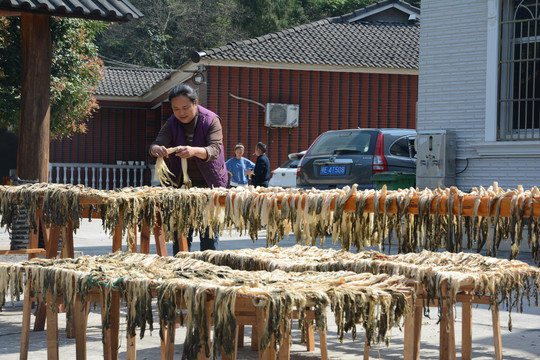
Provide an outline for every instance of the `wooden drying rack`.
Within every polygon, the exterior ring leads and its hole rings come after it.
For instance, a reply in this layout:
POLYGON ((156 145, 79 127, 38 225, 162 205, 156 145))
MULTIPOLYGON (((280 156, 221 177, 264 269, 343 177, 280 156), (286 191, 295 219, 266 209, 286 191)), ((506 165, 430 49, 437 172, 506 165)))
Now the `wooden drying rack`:
MULTIPOLYGON (((29 258, 33 258, 41 254, 45 254, 47 258, 56 257, 58 246, 60 231, 62 231, 64 241, 62 249, 62 257, 74 257, 73 240, 73 222, 71 221, 63 228, 53 224, 50 228, 45 225, 42 214, 42 200, 40 198, 36 214, 36 224, 42 228, 47 251, 38 248, 38 235, 36 231, 31 231, 28 249, 11 251, 0 251, 0 255, 5 254, 28 254, 29 258)), ((481 198, 477 212, 477 216, 495 215, 498 201, 500 204, 500 217, 508 217, 513 215, 512 206, 512 195, 492 198, 491 212, 488 211, 489 198, 485 196, 481 198)), ((102 218, 97 205, 104 203, 104 199, 99 196, 81 196, 79 203, 83 209, 82 217, 102 218)), ((158 212, 158 220, 153 230, 158 254, 166 257, 167 253, 164 234, 161 224, 161 219, 158 212)), ((433 214, 437 212, 441 215, 447 214, 448 195, 433 195, 429 213, 433 214)), ((465 194, 462 198, 462 205, 461 216, 473 216, 477 196, 465 194)), ((122 246, 122 215, 121 213, 118 226, 114 231, 112 239, 112 252, 120 250, 122 246)), ((140 252, 145 253, 149 251, 150 232, 147 225, 143 222, 141 234, 140 252)), ((407 210, 407 214, 418 214, 421 195, 416 195, 411 197, 407 210)), ((309 196, 307 192, 289 197, 288 202, 296 201, 303 209, 309 196)), ((535 196, 532 201, 532 216, 540 218, 540 196, 535 196)), ((371 213, 375 211, 374 200, 376 195, 370 195, 365 202, 364 212, 371 213)), ((356 212, 356 197, 350 197, 344 205, 344 211, 356 212)), ((523 204, 524 216, 528 218, 531 214, 529 203, 529 197, 523 197, 517 205, 523 204)), ((456 194, 453 203, 453 215, 460 215, 460 202, 456 194)), ((393 199, 387 210, 388 214, 395 214, 398 210, 396 199, 393 199)), ((384 211, 386 199, 391 193, 379 197, 379 212, 384 211)), ((136 251, 136 239, 130 239, 127 247, 132 251, 136 251)), ((182 238, 180 244, 180 251, 188 251, 186 238, 182 238)), ((220 206, 225 206, 226 196, 221 194, 218 199, 220 206)), ((277 207, 281 208, 281 202, 286 194, 278 194, 277 207)), ((332 211, 335 207, 336 195, 330 207, 332 211)), ((259 196, 269 196, 274 194, 268 193, 260 193, 259 196)), ((235 193, 231 197, 234 202, 235 193)))

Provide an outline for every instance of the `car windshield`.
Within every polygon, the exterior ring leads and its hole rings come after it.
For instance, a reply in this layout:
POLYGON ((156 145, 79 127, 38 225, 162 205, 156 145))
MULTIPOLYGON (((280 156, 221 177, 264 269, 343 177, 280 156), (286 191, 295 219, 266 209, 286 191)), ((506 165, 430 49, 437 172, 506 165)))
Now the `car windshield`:
POLYGON ((372 139, 375 133, 371 132, 345 131, 337 131, 335 132, 329 132, 322 135, 313 145, 309 152, 311 156, 316 155, 328 155, 348 153, 353 153, 370 154, 373 152, 372 147, 372 139))

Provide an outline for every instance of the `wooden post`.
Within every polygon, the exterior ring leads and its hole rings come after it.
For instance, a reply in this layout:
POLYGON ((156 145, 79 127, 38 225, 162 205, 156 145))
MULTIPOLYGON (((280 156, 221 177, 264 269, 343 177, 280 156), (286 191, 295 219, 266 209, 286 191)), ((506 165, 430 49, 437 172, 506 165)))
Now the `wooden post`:
POLYGON ((237 347, 243 347, 244 345, 244 325, 238 325, 237 338, 237 347))
MULTIPOLYGON (((230 356, 226 354, 224 349, 222 347, 222 360, 233 360, 237 359, 237 355, 238 343, 236 340, 234 344, 233 352, 230 356)), ((235 339, 239 338, 238 337, 239 330, 239 326, 236 326, 235 331, 235 339)))
MULTIPOLYGON (((29 242, 28 247, 30 249, 36 249, 38 248, 39 236, 39 222, 37 224, 37 229, 35 230, 30 226, 29 242)), ((29 253, 28 258, 30 260, 37 257, 37 254, 30 254, 29 253)), ((39 221, 37 216, 36 215, 36 220, 39 221)), ((30 214, 27 215, 30 216, 30 214)))
POLYGON ((472 360, 472 300, 470 296, 462 301, 462 360, 472 360))
POLYGON ((137 226, 136 222, 131 230, 132 231, 128 231, 127 244, 127 252, 137 253, 137 226))
POLYGON ((421 335, 422 322, 423 312, 423 307, 421 299, 420 301, 420 296, 418 296, 415 307, 414 322, 414 360, 420 360, 421 335))
POLYGON ((123 218, 123 211, 120 211, 119 216, 119 221, 117 226, 114 231, 113 238, 112 252, 115 252, 122 249, 122 238, 123 218))
POLYGON ((111 314, 110 333, 110 337, 111 354, 113 359, 118 359, 119 339, 120 314, 120 304, 121 300, 120 295, 118 291, 111 291, 111 314))
POLYGON ((167 250, 165 242, 165 237, 164 232, 162 228, 161 216, 159 213, 156 223, 154 227, 154 235, 156 246, 156 251, 158 255, 163 256, 167 256, 167 250))
POLYGON ((87 301, 83 303, 80 295, 77 295, 73 305, 74 309, 73 313, 74 321, 74 328, 76 343, 76 358, 79 360, 87 360, 86 347, 86 340, 87 322, 89 310, 89 306, 87 301))
POLYGON ((74 225, 72 220, 69 220, 67 226, 63 228, 62 229, 62 245, 61 258, 74 258, 74 248, 73 239, 74 225))
POLYGON ((365 340, 365 342, 363 358, 365 360, 369 360, 370 346, 369 341, 368 343, 368 338, 366 335, 365 340))
MULTIPOLYGON (((305 339, 307 351, 313 351, 315 350, 314 331, 312 322, 310 319, 306 319, 304 325, 305 327, 306 339, 305 339)), ((305 311, 309 312, 310 308, 308 306, 305 311)))
POLYGON ((32 300, 30 295, 31 291, 31 281, 27 281, 26 291, 24 295, 23 310, 23 314, 21 334, 21 338, 20 359, 25 360, 28 358, 29 342, 30 326, 31 318, 32 300))
POLYGON ((149 254, 150 246, 150 233, 148 225, 146 221, 142 220, 143 221, 141 230, 140 239, 140 253, 143 254, 149 254))
POLYGON ((327 336, 326 331, 322 330, 319 331, 320 348, 321 356, 321 360, 327 360, 328 358, 327 340, 327 336))
POLYGON ((51 227, 48 245, 47 244, 46 251, 46 256, 48 259, 55 258, 57 257, 58 249, 60 234, 60 230, 61 230, 59 226, 52 224, 51 227))
POLYGON ((498 305, 494 304, 495 305, 491 305, 492 319, 493 335, 494 339, 495 357, 496 360, 503 360, 502 351, 502 341, 501 336, 500 321, 499 310, 498 305))
POLYGON ((56 299, 53 299, 52 289, 48 290, 46 295, 47 311, 47 331, 46 335, 47 339, 47 356, 48 360, 59 360, 58 328, 57 309, 56 299))
POLYGON ((26 180, 38 180, 42 182, 48 182, 50 115, 50 84, 52 49, 48 15, 38 15, 27 13, 21 13, 22 52, 21 91, 17 161, 17 174, 19 178, 26 180))
MULTIPOLYGON (((404 324, 404 355, 403 360, 410 360, 414 359, 415 353, 415 328, 414 330, 415 322, 415 310, 414 312, 405 317, 404 324)), ((413 310, 416 306, 412 306, 413 310)))

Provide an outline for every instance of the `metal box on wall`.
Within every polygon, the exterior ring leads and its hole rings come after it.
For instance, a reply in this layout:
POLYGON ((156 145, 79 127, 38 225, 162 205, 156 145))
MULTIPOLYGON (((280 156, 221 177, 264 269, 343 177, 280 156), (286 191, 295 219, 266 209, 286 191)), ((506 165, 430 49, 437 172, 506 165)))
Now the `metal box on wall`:
POLYGON ((432 189, 438 186, 447 187, 455 185, 456 178, 455 171, 455 152, 456 146, 455 133, 447 130, 435 130, 431 131, 418 131, 415 145, 417 153, 417 157, 416 186, 421 189, 428 188, 432 189))

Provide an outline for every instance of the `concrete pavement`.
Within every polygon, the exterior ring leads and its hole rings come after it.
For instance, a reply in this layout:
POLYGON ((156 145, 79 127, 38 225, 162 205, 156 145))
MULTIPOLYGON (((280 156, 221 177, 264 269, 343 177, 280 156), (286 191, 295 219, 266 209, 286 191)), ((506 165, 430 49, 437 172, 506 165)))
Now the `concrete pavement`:
MULTIPOLYGON (((513 332, 508 331, 508 312, 501 308, 501 325, 504 359, 540 359, 540 308, 526 306, 523 313, 512 313, 513 332)), ((8 299, 7 303, 0 315, 0 360, 15 359, 19 357, 22 310, 23 304, 22 299, 12 302, 8 299)), ((486 305, 473 307, 473 359, 494 359, 494 351, 491 321, 491 312, 486 305)), ((87 255, 95 255, 107 253, 111 250, 112 240, 101 228, 101 219, 90 221, 84 220, 74 239, 75 250, 87 255)), ((327 339, 330 359, 356 359, 363 355, 364 342, 362 329, 358 326, 358 338, 353 341, 349 333, 343 344, 339 343, 333 318, 329 315, 327 339)), ((421 359, 438 359, 439 327, 436 323, 437 313, 436 308, 431 308, 431 318, 424 317, 422 332, 421 359)), ((101 359, 103 355, 101 340, 101 322, 99 308, 92 310, 89 316, 87 335, 87 359, 101 359)), ((154 321, 155 331, 146 333, 143 339, 137 338, 137 359, 156 359, 160 357, 160 347, 159 331, 156 310, 154 321)), ((399 329, 393 329, 389 347, 383 344, 373 346, 370 353, 372 358, 389 359, 402 359, 403 343, 403 332, 399 329)), ((227 232, 221 239, 221 249, 251 248, 265 246, 265 238, 263 230, 255 243, 246 235, 240 235, 234 231, 230 236, 227 232)), ((60 358, 65 359, 75 359, 75 340, 65 337, 65 314, 59 314, 59 338, 60 358)), ((321 357, 318 347, 318 335, 315 336, 316 348, 315 352, 307 352, 304 346, 300 344, 300 334, 295 323, 293 334, 293 345, 291 349, 291 359, 316 359, 321 357)), ((46 332, 36 332, 32 331, 30 335, 30 346, 29 359, 46 359, 46 332)), ((258 359, 257 353, 250 350, 250 329, 246 326, 245 347, 239 350, 238 359, 258 359)), ((120 358, 126 358, 126 335, 125 312, 121 318, 120 358)), ((181 358, 185 333, 185 328, 181 327, 176 333, 175 358, 181 358)), ((456 345, 459 357, 461 338, 461 305, 455 308, 456 318, 456 345)), ((9 246, 9 235, 4 229, 0 229, 0 248, 9 246)), ((281 242, 280 246, 291 246, 295 244, 293 236, 281 242)), ((521 253, 520 260, 530 262, 530 253, 521 253)), ((193 251, 199 249, 198 239, 195 239, 193 251)), ((169 253, 172 253, 172 244, 167 244, 169 253)), ((331 247, 330 241, 326 241, 325 248, 331 247)), ((155 254, 155 245, 151 245, 151 252, 155 254)), ((500 256, 507 257, 508 253, 504 252, 500 256)), ((10 260, 21 260, 20 256, 10 260)), ((0 261, 6 261, 1 256, 0 261)))

